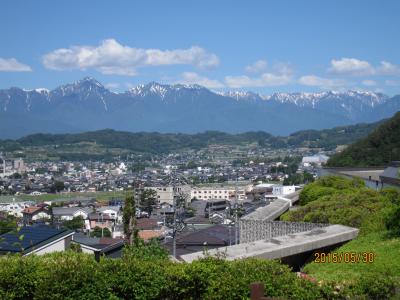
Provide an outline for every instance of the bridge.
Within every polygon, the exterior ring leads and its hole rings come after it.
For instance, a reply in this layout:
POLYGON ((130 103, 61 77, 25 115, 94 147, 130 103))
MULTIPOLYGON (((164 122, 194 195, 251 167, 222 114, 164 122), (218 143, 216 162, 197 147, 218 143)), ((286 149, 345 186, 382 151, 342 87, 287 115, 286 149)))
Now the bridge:
MULTIPOLYGON (((215 256, 221 254, 228 260, 242 259, 250 257, 268 259, 282 259, 305 253, 311 253, 317 250, 337 246, 349 241, 357 237, 359 230, 355 228, 339 225, 330 225, 326 226, 305 231, 276 237, 272 238, 242 243, 235 245, 208 250, 207 255, 215 256)), ((189 262, 202 258, 206 256, 205 252, 197 252, 180 256, 184 261, 189 262)))
POLYGON ((285 212, 295 203, 299 200, 300 190, 293 193, 284 196, 278 196, 277 199, 271 201, 268 205, 261 207, 257 208, 254 212, 248 214, 242 217, 241 220, 252 220, 269 221, 273 221, 279 217, 285 212))
MULTIPOLYGON (((255 257, 269 259, 278 259, 278 258, 296 268, 300 267, 310 256, 314 251, 321 250, 328 250, 336 247, 357 237, 359 230, 355 228, 339 225, 315 223, 274 221, 292 206, 293 202, 298 201, 299 193, 295 193, 284 198, 280 197, 264 207, 261 207, 249 214, 242 217, 239 221, 239 244, 210 250, 206 254, 213 256, 222 253, 226 259, 231 260, 251 257, 255 257)), ((205 253, 201 252, 196 252, 190 254, 182 255, 181 259, 188 262, 205 257, 205 253)))

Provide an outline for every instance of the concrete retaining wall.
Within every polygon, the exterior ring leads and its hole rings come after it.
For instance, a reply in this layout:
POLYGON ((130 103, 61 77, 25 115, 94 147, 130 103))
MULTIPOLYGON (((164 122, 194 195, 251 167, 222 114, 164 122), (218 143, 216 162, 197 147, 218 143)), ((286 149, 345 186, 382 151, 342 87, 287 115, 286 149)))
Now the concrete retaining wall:
POLYGON ((309 223, 301 222, 268 221, 252 220, 247 220, 241 219, 239 223, 239 231, 240 243, 246 243, 253 242, 259 240, 267 240, 271 239, 275 237, 283 236, 296 233, 308 231, 317 228, 322 228, 328 226, 328 224, 309 223))

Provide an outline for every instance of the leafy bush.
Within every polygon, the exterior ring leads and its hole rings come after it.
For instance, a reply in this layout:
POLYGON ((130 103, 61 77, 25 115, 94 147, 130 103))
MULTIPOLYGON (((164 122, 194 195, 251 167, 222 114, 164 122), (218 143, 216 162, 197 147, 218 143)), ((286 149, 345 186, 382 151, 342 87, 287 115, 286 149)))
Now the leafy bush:
POLYGON ((276 261, 258 260, 254 259, 231 262, 213 258, 209 258, 191 263, 173 263, 165 259, 141 260, 133 256, 127 256, 122 259, 101 259, 98 264, 91 255, 79 253, 66 252, 40 256, 30 256, 26 257, 8 256, 0 258, 0 295, 2 299, 245 299, 249 297, 249 283, 259 280, 265 284, 267 294, 273 296, 279 296, 289 299, 320 299, 320 289, 316 285, 298 278, 288 267, 280 264, 276 261))
POLYGON ((300 194, 299 200, 301 205, 304 205, 308 203, 319 199, 323 196, 331 195, 338 192, 342 193, 346 191, 350 193, 355 189, 359 189, 365 187, 364 181, 359 178, 355 178, 350 180, 339 176, 327 176, 323 177, 317 181, 306 186, 304 188, 300 194))
MULTIPOLYGON (((296 210, 291 211, 282 216, 281 219, 287 221, 340 224, 360 228, 361 234, 386 230, 385 225, 392 211, 399 192, 387 189, 379 192, 365 187, 363 182, 359 179, 348 179, 335 176, 327 176, 305 187, 300 195, 300 201, 303 206, 296 210)), ((397 221, 393 218, 393 224, 397 221)))
POLYGON ((249 285, 253 282, 263 282, 266 296, 288 299, 318 299, 327 298, 331 299, 358 298, 384 299, 394 294, 396 285, 392 277, 380 278, 366 277, 365 281, 340 282, 333 286, 333 282, 318 284, 299 278, 286 266, 276 261, 249 259, 230 261, 213 258, 208 258, 190 263, 175 263, 163 258, 148 260, 140 259, 134 255, 128 255, 120 259, 102 259, 97 263, 91 255, 69 251, 41 256, 6 256, 0 258, 0 299, 170 299, 249 299, 249 285))
POLYGON ((386 217, 385 224, 390 236, 396 237, 400 237, 400 205, 398 205, 388 212, 386 217))

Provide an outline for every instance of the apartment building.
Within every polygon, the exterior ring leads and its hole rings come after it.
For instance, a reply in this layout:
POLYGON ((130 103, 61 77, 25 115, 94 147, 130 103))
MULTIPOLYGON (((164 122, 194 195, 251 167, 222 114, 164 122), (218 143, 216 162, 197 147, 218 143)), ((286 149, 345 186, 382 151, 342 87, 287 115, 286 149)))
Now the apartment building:
MULTIPOLYGON (((199 200, 220 199, 230 200, 229 201, 235 200, 236 191, 235 187, 225 187, 227 188, 221 187, 216 188, 212 187, 206 187, 202 188, 193 188, 191 191, 191 199, 195 198, 199 200)), ((246 196, 245 189, 241 188, 238 188, 238 200, 245 200, 246 196)))

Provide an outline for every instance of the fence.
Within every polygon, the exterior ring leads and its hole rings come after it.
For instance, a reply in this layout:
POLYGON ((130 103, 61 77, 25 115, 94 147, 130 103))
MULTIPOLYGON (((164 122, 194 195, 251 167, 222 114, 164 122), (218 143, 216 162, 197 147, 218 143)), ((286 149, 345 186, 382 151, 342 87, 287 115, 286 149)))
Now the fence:
POLYGON ((245 220, 241 219, 239 223, 239 229, 240 243, 246 243, 253 242, 259 240, 268 240, 279 236, 283 236, 296 233, 303 232, 318 228, 322 228, 328 226, 328 224, 297 222, 272 221, 250 220, 245 220))

